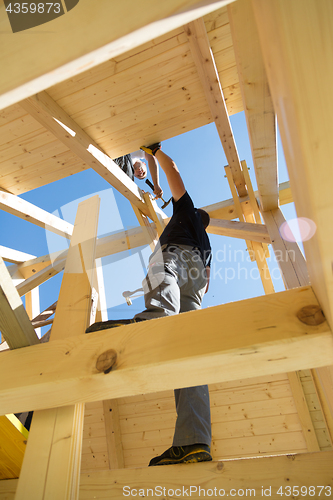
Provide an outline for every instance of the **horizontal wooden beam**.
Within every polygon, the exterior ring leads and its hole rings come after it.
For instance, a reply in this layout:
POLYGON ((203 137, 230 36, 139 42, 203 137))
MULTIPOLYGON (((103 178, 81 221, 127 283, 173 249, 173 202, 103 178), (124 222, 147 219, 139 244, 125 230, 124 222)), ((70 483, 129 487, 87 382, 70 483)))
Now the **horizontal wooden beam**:
POLYGON ((143 199, 141 190, 119 167, 69 115, 44 91, 21 102, 21 106, 42 125, 51 132, 72 151, 78 156, 90 167, 94 170, 106 181, 116 189, 143 212, 149 216, 149 210, 143 199))
POLYGON ((13 35, 3 1, 0 5, 0 45, 7 48, 0 53, 0 65, 2 69, 2 75, 0 87, 0 109, 4 108, 96 66, 106 61, 195 19, 220 8, 231 0, 204 0, 171 0, 156 7, 156 0, 145 0, 139 4, 132 0, 125 0, 116 4, 107 0, 100 0, 97 9, 95 0, 78 1, 74 9, 50 22, 13 35))
POLYGON ((266 226, 261 224, 233 221, 223 220, 219 219, 211 218, 210 223, 207 229, 208 233, 231 237, 249 240, 252 241, 256 241, 267 244, 271 242, 266 226))
POLYGON ((0 376, 2 382, 0 390, 0 414, 70 405, 75 403, 102 400, 160 391, 180 387, 247 378, 333 364, 333 337, 326 322, 313 326, 304 323, 296 317, 300 310, 307 306, 319 306, 310 286, 283 292, 139 323, 66 339, 1 353, 0 376), (96 364, 100 356, 106 356, 108 350, 116 355, 116 365, 111 372, 99 372, 96 364), (11 378, 5 375, 10 372, 11 378))
POLYGON ((73 225, 46 211, 21 198, 12 194, 3 192, 0 191, 0 209, 6 212, 28 221, 64 237, 70 239, 73 231, 73 225))
MULTIPOLYGON (((67 254, 67 249, 60 254, 45 256, 28 261, 17 268, 26 278, 15 287, 21 296, 43 283, 63 270, 65 265, 65 258, 67 254)), ((210 224, 207 229, 208 233, 244 239, 266 243, 270 243, 270 239, 266 227, 262 225, 235 221, 228 221, 217 219, 211 219, 210 224)), ((97 258, 103 257, 136 247, 146 245, 147 241, 144 236, 144 228, 140 227, 103 238, 97 241, 97 258), (133 237, 131 244, 130 236, 133 237)), ((151 226, 151 229, 156 236, 156 229, 151 226)))
POLYGON ((0 245, 0 255, 4 261, 12 263, 19 264, 32 259, 36 258, 36 256, 29 254, 0 245))
MULTIPOLYGON (((137 227, 132 229, 120 232, 97 240, 96 251, 96 258, 100 258, 134 248, 146 245, 147 241, 141 227, 137 227)), ((23 263, 17 266, 9 266, 10 276, 15 277, 19 270, 25 279, 26 279, 45 268, 52 263, 55 264, 66 258, 67 250, 63 250, 52 254, 39 257, 23 263)), ((203 207, 209 214, 212 218, 230 220, 236 218, 234 205, 232 198, 221 202, 203 207)), ((280 192, 281 204, 292 203, 291 193, 288 181, 280 185, 280 192)), ((219 227, 212 226, 208 228, 208 232, 212 234, 222 234, 219 228, 223 225, 224 221, 218 221, 219 227)), ((248 203, 248 197, 242 203, 245 208, 248 203)), ((259 233, 257 237, 261 238, 263 234, 259 233)), ((259 228, 258 231, 266 231, 259 228)), ((244 237, 235 235, 234 237, 244 237)), ((16 276, 21 279, 21 275, 16 276)), ((166 219, 166 223, 170 219, 166 219)), ((256 191, 255 195, 259 194, 256 191)))
MULTIPOLYGON (((79 500, 90 500, 91 498, 112 499, 155 496, 160 496, 164 498, 175 497, 184 498, 189 497, 196 500, 209 496, 215 498, 220 497, 269 498, 276 500, 289 496, 289 492, 294 492, 294 497, 307 498, 331 497, 333 487, 332 472, 333 451, 326 452, 291 454, 280 456, 275 456, 222 460, 189 465, 175 465, 171 467, 159 467, 94 471, 87 473, 81 473, 79 500)), ((18 479, 0 481, 0 500, 14 500, 18 479)))

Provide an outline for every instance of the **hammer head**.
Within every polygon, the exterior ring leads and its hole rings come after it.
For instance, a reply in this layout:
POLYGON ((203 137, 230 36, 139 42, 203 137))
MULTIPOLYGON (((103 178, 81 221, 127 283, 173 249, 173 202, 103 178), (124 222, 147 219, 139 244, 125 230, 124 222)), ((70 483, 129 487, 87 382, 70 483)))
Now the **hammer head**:
POLYGON ((161 208, 162 209, 166 208, 168 206, 172 199, 172 196, 166 203, 165 201, 161 208))

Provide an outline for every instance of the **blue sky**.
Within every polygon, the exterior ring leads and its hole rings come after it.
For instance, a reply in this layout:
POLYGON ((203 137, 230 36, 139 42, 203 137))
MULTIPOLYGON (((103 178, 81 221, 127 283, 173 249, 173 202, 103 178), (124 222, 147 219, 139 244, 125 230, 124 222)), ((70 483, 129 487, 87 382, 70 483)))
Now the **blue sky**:
MULTIPOLYGON (((80 201, 97 193, 101 198, 101 204, 98 237, 139 225, 129 202, 93 171, 89 169, 80 173, 26 193, 20 197, 74 224, 77 206, 80 201)), ((162 142, 162 148, 177 163, 186 187, 196 206, 203 206, 231 198, 228 182, 224 175, 224 167, 227 163, 214 123, 162 142)), ((203 302, 203 307, 207 307, 257 296, 264 294, 255 261, 250 263, 246 249, 245 241, 221 236, 210 235, 213 257, 210 289, 203 302)), ((145 266, 151 253, 148 246, 104 258, 103 267, 109 319, 130 317, 144 309, 143 296, 133 300, 132 306, 128 306, 122 296, 122 291, 138 289, 145 274, 145 266)), ((0 210, 1 238, 1 245, 39 256, 68 247, 68 242, 63 238, 0 210)), ((243 112, 230 117, 240 159, 247 161, 254 189, 257 189, 244 114, 243 112)), ((40 287, 40 307, 42 311, 54 302, 58 296, 62 277, 62 273, 48 281, 40 287)), ((276 292, 284 288, 271 250, 271 256, 268 262, 272 275, 276 292)), ((278 144, 279 172, 279 183, 289 180, 279 139, 278 144)), ((287 220, 295 217, 294 204, 281 207, 287 220)), ((164 191, 164 199, 168 199, 171 195, 163 172, 160 172, 161 184, 164 191)), ((170 217, 172 212, 171 203, 165 211, 170 217)), ((139 186, 143 189, 150 190, 144 183, 139 181, 139 186)), ((48 330, 45 326, 43 333, 48 330)))

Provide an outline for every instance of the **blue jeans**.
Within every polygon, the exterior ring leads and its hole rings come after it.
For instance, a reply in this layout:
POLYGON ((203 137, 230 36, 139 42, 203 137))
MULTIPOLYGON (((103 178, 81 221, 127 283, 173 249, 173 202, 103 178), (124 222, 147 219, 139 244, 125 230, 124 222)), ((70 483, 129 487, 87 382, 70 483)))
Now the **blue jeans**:
MULTIPOLYGON (((190 247, 182 245, 172 245, 154 252, 150 259, 148 273, 143 283, 146 309, 134 317, 146 320, 193 310, 200 309, 207 282, 206 271, 198 252, 190 247)), ((211 430, 210 407, 208 385, 194 387, 175 389, 175 396, 177 418, 173 442, 173 446, 185 446, 197 443, 211 445, 211 430)))

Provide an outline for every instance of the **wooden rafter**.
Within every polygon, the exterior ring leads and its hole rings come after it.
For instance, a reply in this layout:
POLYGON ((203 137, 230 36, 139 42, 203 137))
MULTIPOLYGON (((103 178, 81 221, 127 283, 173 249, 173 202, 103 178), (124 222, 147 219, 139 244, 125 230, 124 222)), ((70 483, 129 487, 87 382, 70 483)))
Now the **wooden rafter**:
POLYGON ((224 150, 239 196, 246 196, 247 194, 239 158, 234 139, 219 77, 203 19, 198 19, 183 27, 187 35, 193 59, 195 63, 198 73, 201 82, 224 150))
POLYGON ((0 192, 0 209, 37 225, 64 237, 70 239, 73 231, 73 225, 23 199, 10 193, 0 192))
POLYGON ((278 207, 278 183, 277 160, 277 136, 275 114, 271 97, 265 68, 262 56, 259 38, 250 0, 239 0, 228 5, 228 11, 238 71, 251 147, 259 194, 260 202, 262 210, 271 210, 278 207))
POLYGON ((48 94, 44 91, 21 102, 21 106, 39 122, 55 135, 60 140, 72 151, 80 157, 86 164, 97 172, 100 176, 114 187, 144 213, 148 215, 148 210, 143 200, 141 191, 138 187, 99 146, 82 129, 48 94))
POLYGON ((278 293, 150 321, 119 327, 115 331, 105 330, 94 334, 72 337, 69 344, 66 340, 42 344, 17 351, 6 351, 1 354, 0 375, 3 382, 0 392, 0 413, 14 412, 73 404, 79 401, 93 401, 159 391, 173 388, 245 378, 333 364, 333 340, 331 331, 325 321, 318 325, 307 325, 298 319, 297 314, 304 307, 318 304, 310 287, 303 287, 278 293), (102 375, 96 368, 97 358, 110 349, 118 353, 117 369, 102 375), (4 376, 9 370, 16 375, 8 379, 4 376), (33 386, 33 390, 26 392, 27 384, 33 386), (199 362, 202 370, 196 370, 199 362), (128 385, 129 375, 132 381, 128 385))

